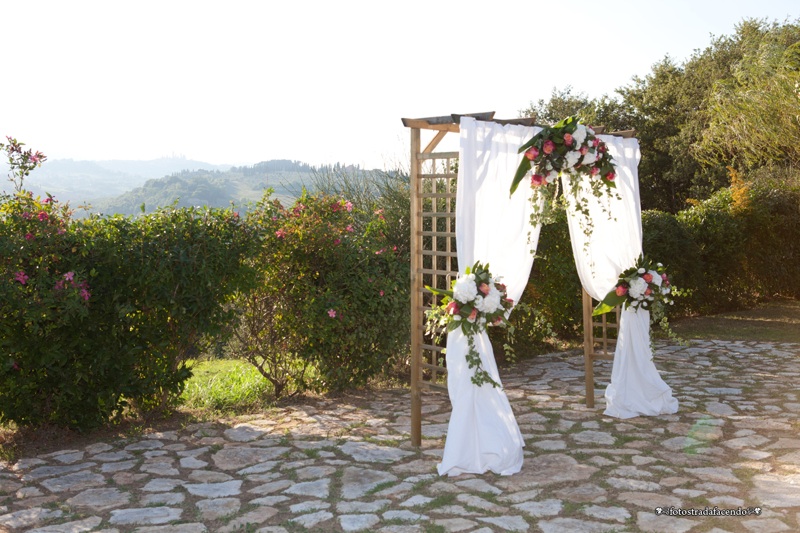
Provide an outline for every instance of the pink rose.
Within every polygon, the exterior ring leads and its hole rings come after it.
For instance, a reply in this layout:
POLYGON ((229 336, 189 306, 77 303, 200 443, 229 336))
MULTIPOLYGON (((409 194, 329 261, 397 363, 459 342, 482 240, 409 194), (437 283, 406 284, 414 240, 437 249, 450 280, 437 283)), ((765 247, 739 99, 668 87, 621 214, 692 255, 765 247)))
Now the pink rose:
POLYGON ((662 281, 667 282, 668 280, 668 275, 666 273, 662 273, 661 275, 662 281))
POLYGON ((546 181, 544 176, 538 174, 534 174, 531 178, 531 187, 535 188, 543 185, 547 182, 546 181))
POLYGON ((493 326, 498 326, 502 324, 504 320, 502 315, 501 315, 497 317, 492 323, 493 326))
POLYGON ((644 294, 646 296, 650 296, 648 295, 652 294, 652 289, 648 288, 648 290, 647 288, 644 294))
POLYGON ((48 215, 46 212, 42 211, 41 210, 38 214, 38 217, 39 221, 45 221, 48 219, 48 215))
POLYGON ((543 150, 545 154, 551 154, 555 149, 555 144, 550 140, 548 140, 543 143, 542 151, 543 150))
POLYGON ((628 289, 626 286, 622 285, 618 285, 615 290, 616 295, 620 297, 627 295, 628 289))
POLYGON ((648 273, 646 273, 642 275, 642 277, 648 284, 652 282, 653 278, 652 274, 648 273))
POLYGON ((478 310, 475 308, 473 308, 470 314, 467 319, 470 323, 474 323, 475 322, 477 318, 478 310))
POLYGON ((563 137, 564 138, 564 142, 567 147, 572 146, 573 142, 573 136, 569 133, 565 133, 563 137))
POLYGON ((588 148, 585 146, 581 146, 581 147, 579 150, 579 151, 581 154, 582 155, 586 155, 587 152, 588 154, 588 148))
POLYGON ((485 282, 481 283, 478 287, 479 292, 485 296, 489 294, 490 288, 485 282))
POLYGON ((594 166, 590 168, 590 173, 592 176, 596 176, 600 171, 600 170, 598 167, 594 166))
POLYGON ((449 302, 445 309, 446 313, 450 315, 456 315, 460 313, 460 308, 455 300, 449 302))
POLYGON ((499 284, 495 284, 495 286, 499 292, 504 293, 507 291, 507 287, 504 284, 498 283, 499 284))
POLYGON ((592 142, 593 146, 596 148, 599 146, 600 142, 599 138, 594 138, 592 142))
POLYGON ((605 179, 609 181, 613 181, 614 180, 616 176, 614 172, 612 171, 610 172, 609 172, 605 175, 605 179))
POLYGON ((530 160, 534 160, 538 157, 539 153, 539 150, 535 147, 531 147, 525 152, 525 156, 530 160))

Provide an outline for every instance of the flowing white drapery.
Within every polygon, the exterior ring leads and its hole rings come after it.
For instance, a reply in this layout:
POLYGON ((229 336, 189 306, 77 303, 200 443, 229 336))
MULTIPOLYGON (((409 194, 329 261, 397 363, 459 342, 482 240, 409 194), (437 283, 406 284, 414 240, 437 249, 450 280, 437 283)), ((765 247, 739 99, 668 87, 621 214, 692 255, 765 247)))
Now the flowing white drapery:
MULTIPOLYGON (((641 211, 638 184, 639 145, 637 139, 625 139, 612 136, 600 136, 607 146, 617 165, 616 190, 618 198, 595 197, 585 188, 584 198, 594 225, 590 235, 586 235, 581 225, 582 215, 574 209, 568 209, 567 216, 576 265, 583 287, 596 300, 602 300, 615 285, 621 272, 633 266, 642 251, 641 211)), ((624 310, 621 315, 619 335, 613 363, 611 382, 605 392, 607 406, 604 414, 619 418, 629 418, 641 415, 654 415, 676 413, 678 408, 677 400, 673 398, 671 389, 661 378, 652 360, 649 326, 649 311, 624 310)))
MULTIPOLYGON (((539 228, 530 228, 529 221, 531 212, 530 187, 523 187, 509 199, 509 185, 521 158, 518 149, 536 130, 526 127, 477 121, 470 117, 462 117, 460 125, 460 152, 456 206, 456 230, 458 265, 461 273, 478 261, 489 264, 492 275, 502 276, 510 299, 518 301, 527 283, 539 234, 539 228)), ((448 388, 452 409, 442 462, 438 466, 438 474, 455 476, 464 473, 482 473, 489 471, 502 475, 509 475, 521 471, 524 442, 505 392, 488 384, 478 387, 470 382, 475 370, 468 368, 465 358, 468 349, 467 340, 459 329, 448 334, 446 358, 448 373, 448 388)), ((488 335, 484 333, 474 339, 484 369, 496 382, 501 383, 488 335)))

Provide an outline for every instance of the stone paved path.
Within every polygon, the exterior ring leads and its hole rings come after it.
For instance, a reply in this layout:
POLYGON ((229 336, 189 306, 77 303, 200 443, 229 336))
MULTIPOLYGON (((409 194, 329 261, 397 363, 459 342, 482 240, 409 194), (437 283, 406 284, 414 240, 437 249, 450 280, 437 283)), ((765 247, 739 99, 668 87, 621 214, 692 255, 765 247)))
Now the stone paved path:
POLYGON ((0 531, 67 532, 290 532, 294 531, 465 532, 605 532, 609 531, 706 532, 800 532, 800 345, 759 343, 698 342, 689 347, 660 346, 655 361, 681 403, 677 415, 619 420, 603 416, 602 388, 610 373, 609 363, 598 363, 598 408, 589 411, 582 403, 582 358, 574 354, 554 354, 533 359, 503 372, 505 385, 527 444, 523 472, 509 477, 490 475, 441 478, 435 474, 449 415, 449 402, 444 394, 425 395, 423 448, 417 451, 409 445, 409 392, 394 389, 282 409, 267 416, 243 419, 234 424, 207 423, 117 442, 99 442, 81 449, 69 449, 0 466, 0 531), (657 507, 668 510, 761 508, 760 515, 706 517, 656 515, 657 507))

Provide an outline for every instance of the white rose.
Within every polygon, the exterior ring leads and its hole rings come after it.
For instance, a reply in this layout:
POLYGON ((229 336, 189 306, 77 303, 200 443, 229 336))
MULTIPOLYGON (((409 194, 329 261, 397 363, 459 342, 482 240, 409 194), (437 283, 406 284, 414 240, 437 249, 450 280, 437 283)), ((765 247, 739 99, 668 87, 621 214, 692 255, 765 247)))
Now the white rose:
POLYGON ((484 297, 480 297, 476 298, 476 303, 475 307, 480 311, 484 313, 492 313, 501 308, 501 294, 493 285, 490 289, 489 294, 484 297))
POLYGON ((453 288, 453 298, 462 303, 467 303, 473 300, 479 294, 474 280, 475 278, 473 274, 459 277, 453 288))
POLYGON ((582 164, 586 165, 590 165, 594 163, 597 159, 597 157, 596 153, 590 151, 586 153, 583 157, 583 159, 582 164))
POLYGON ((570 150, 565 156, 565 161, 567 165, 570 169, 574 167, 577 163, 581 156, 580 151, 570 150))
POLYGON ((545 179, 548 184, 551 184, 555 182, 558 177, 558 172, 554 170, 552 170, 546 175, 545 179))
POLYGON ((629 284, 630 285, 628 293, 632 298, 639 300, 644 296, 644 294, 648 287, 647 283, 644 279, 637 277, 632 280, 629 284))
POLYGON ((575 132, 572 134, 573 138, 577 143, 578 146, 582 145, 586 139, 587 133, 587 128, 583 125, 578 125, 575 132))
POLYGON ((637 271, 637 273, 642 274, 646 273, 644 268, 639 268, 637 271))
POLYGON ((656 271, 652 270, 648 272, 650 273, 652 277, 652 283, 660 287, 662 283, 662 279, 660 274, 656 271))

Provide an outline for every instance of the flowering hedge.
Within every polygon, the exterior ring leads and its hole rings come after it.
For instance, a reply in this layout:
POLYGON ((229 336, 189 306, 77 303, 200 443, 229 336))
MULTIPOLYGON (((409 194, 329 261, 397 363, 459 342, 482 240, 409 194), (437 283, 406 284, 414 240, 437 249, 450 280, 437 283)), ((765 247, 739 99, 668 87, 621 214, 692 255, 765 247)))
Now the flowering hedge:
POLYGON ((408 341, 408 264, 386 237, 386 222, 381 211, 361 212, 348 201, 339 197, 304 193, 290 209, 266 196, 248 216, 248 222, 262 237, 261 247, 251 262, 253 277, 250 285, 236 300, 242 322, 237 331, 236 354, 254 364, 274 384, 276 395, 309 388, 316 390, 337 390, 363 383, 380 372, 408 341))
POLYGON ((205 336, 219 331, 232 316, 223 306, 241 278, 243 258, 251 248, 252 237, 235 214, 225 210, 162 210, 145 218, 95 217, 82 221, 72 219, 70 209, 51 198, 35 198, 21 187, 23 178, 45 157, 22 149, 20 144, 9 138, 9 144, 0 146, 9 156, 17 193, 0 195, 0 422, 13 421, 22 425, 56 424, 87 428, 103 424, 130 406, 146 411, 174 405, 189 374, 183 362, 205 336))

